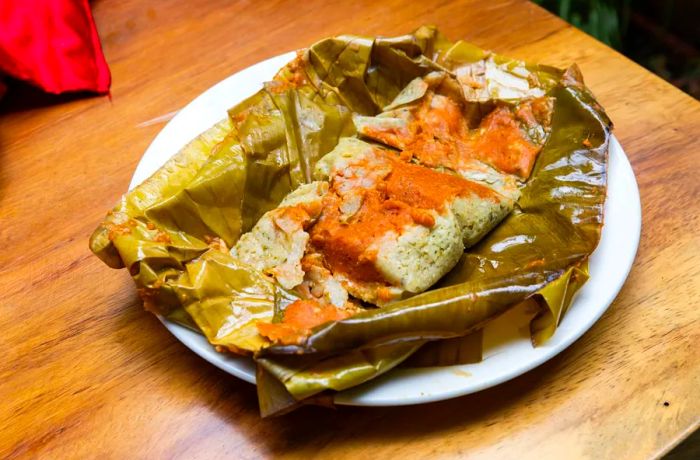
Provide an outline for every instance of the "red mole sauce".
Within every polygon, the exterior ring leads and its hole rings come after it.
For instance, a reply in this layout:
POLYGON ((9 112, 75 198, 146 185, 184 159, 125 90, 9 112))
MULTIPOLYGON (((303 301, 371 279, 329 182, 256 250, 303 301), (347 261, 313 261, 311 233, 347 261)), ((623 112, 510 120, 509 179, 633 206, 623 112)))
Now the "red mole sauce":
POLYGON ((256 325, 260 334, 272 341, 285 344, 291 344, 298 343, 307 336, 312 328, 318 325, 331 321, 341 320, 351 315, 350 313, 329 304, 322 304, 315 300, 297 300, 289 305, 284 311, 282 323, 268 323, 258 322, 256 325))
POLYGON ((522 178, 528 178, 541 147, 534 144, 527 138, 516 121, 513 113, 508 107, 498 107, 482 120, 477 135, 466 139, 460 149, 468 156, 479 159, 508 174, 515 174, 522 178))
POLYGON ((388 153, 380 157, 382 162, 389 162, 392 172, 377 181, 373 187, 364 189, 358 188, 352 192, 362 194, 362 203, 356 213, 347 220, 340 211, 341 198, 338 194, 334 183, 329 194, 325 197, 322 214, 310 231, 311 243, 318 252, 322 254, 327 265, 333 273, 342 273, 355 282, 387 282, 375 266, 377 253, 369 247, 389 232, 401 235, 406 226, 416 224, 431 227, 435 224, 434 216, 430 211, 444 212, 448 202, 457 197, 474 194, 483 198, 494 196, 494 192, 483 186, 454 175, 443 173, 421 166, 407 163, 388 153))
POLYGON ((541 147, 531 142, 521 128, 519 122, 523 123, 527 126, 543 125, 548 126, 551 107, 546 97, 522 103, 514 109, 501 105, 484 117, 477 130, 470 130, 458 104, 451 100, 443 97, 427 96, 421 106, 416 109, 413 120, 407 130, 395 129, 380 134, 375 130, 370 130, 369 135, 398 147, 403 148, 420 162, 431 167, 442 166, 457 170, 468 160, 476 159, 484 162, 505 173, 518 175, 522 178, 528 178, 541 147), (433 105, 432 100, 440 101, 433 105))

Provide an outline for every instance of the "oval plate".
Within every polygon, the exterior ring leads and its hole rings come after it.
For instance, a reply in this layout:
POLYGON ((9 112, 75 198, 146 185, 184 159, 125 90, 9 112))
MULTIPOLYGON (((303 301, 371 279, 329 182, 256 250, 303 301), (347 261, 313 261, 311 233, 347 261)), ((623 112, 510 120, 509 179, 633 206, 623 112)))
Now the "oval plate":
MULTIPOLYGON (((532 348, 527 325, 530 317, 516 308, 488 324, 484 332, 483 362, 474 364, 414 369, 401 367, 363 385, 335 394, 336 404, 372 406, 408 405, 447 399, 480 391, 521 375, 550 359, 581 337, 602 315, 616 297, 629 273, 637 251, 641 228, 641 209, 639 193, 632 167, 614 135, 610 142, 607 199, 605 205, 605 222, 600 243, 590 259, 590 279, 578 293, 554 335, 544 346, 532 348)), ((144 154, 133 175, 130 189, 142 182, 192 139, 226 116, 228 109, 260 89, 264 81, 270 80, 283 65, 296 55, 291 52, 258 63, 231 76, 211 87, 178 112, 156 137, 144 154)), ((255 367, 252 359, 217 353, 203 336, 184 327, 160 318, 166 328, 190 349, 222 370, 251 383, 255 383, 255 367)))

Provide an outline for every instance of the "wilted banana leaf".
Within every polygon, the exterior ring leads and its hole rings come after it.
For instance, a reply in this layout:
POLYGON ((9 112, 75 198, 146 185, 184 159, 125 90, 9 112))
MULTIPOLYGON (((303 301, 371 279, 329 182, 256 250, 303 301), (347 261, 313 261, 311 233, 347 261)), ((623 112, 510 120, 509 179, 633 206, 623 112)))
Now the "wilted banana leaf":
POLYGON ((537 295, 534 297, 542 306, 540 313, 531 321, 530 328, 533 345, 537 346, 545 343, 554 333, 564 314, 570 305, 574 295, 585 283, 588 279, 588 261, 586 261, 580 266, 573 266, 559 278, 538 291, 537 295))
POLYGON ((306 86, 277 93, 263 89, 230 111, 230 117, 206 131, 172 158, 152 176, 127 194, 92 235, 90 245, 93 252, 113 268, 128 266, 146 308, 190 327, 197 326, 213 344, 240 352, 253 352, 267 342, 256 333, 255 320, 272 320, 276 311, 288 303, 289 295, 249 267, 244 267, 228 254, 228 247, 266 211, 276 206, 284 196, 299 185, 310 180, 310 167, 337 144, 338 138, 354 131, 349 111, 343 106, 327 103, 313 88, 306 86), (251 321, 242 321, 228 316, 241 309, 251 321))
POLYGON ((310 81, 323 95, 332 92, 338 95, 341 101, 354 112, 367 115, 375 114, 392 101, 407 84, 417 77, 423 76, 432 70, 442 70, 441 66, 424 54, 425 49, 433 43, 434 38, 427 32, 425 37, 414 34, 393 38, 382 38, 372 39, 354 36, 340 36, 323 40, 310 47, 307 53, 307 63, 306 70, 310 81))
POLYGON ((306 356, 287 356, 274 360, 262 358, 257 360, 256 384, 260 403, 261 416, 281 415, 298 406, 301 401, 313 404, 332 405, 332 399, 326 398, 314 400, 328 390, 339 391, 353 387, 384 374, 404 361, 423 345, 426 341, 419 340, 382 347, 359 350, 326 358, 318 357, 310 359, 306 356))
POLYGON ((191 322, 179 307, 180 303, 167 281, 182 272, 185 263, 210 249, 205 241, 174 226, 160 227, 145 216, 149 208, 160 205, 180 193, 196 178, 198 173, 215 153, 217 146, 224 142, 231 129, 231 121, 223 120, 199 136, 174 156, 148 179, 125 195, 91 236, 90 249, 108 265, 114 268, 127 267, 132 275, 147 309, 166 315, 173 314, 178 321, 190 326, 191 322))
POLYGON ((424 345, 407 359, 401 363, 401 367, 406 367, 410 368, 423 367, 451 366, 456 365, 477 363, 482 361, 483 345, 483 329, 478 329, 470 334, 460 337, 429 342, 424 345))
POLYGON ((277 291, 276 286, 263 275, 242 264, 225 252, 211 250, 186 265, 184 272, 172 283, 172 287, 186 311, 213 345, 234 351, 242 351, 257 350, 266 344, 265 339, 258 334, 254 324, 258 321, 272 321, 277 291))
MULTIPOLYGON (((174 156, 149 178, 133 190, 122 197, 116 207, 109 213, 104 221, 93 233, 90 240, 90 247, 93 252, 112 268, 123 268, 128 260, 137 261, 139 257, 123 258, 121 253, 116 249, 114 241, 124 234, 129 234, 128 228, 122 227, 130 219, 143 219, 146 209, 167 199, 183 189, 194 177, 202 166, 206 162, 215 146, 222 142, 231 129, 231 122, 227 119, 220 122, 199 136, 174 156)), ((144 234, 142 240, 154 240, 144 234)), ((205 245, 200 245, 201 250, 205 245)))
POLYGON ((403 37, 374 39, 344 36, 319 41, 278 74, 278 80, 230 110, 228 118, 201 135, 141 185, 127 194, 92 235, 90 247, 108 266, 129 268, 147 308, 199 329, 211 343, 223 349, 257 355, 261 411, 265 416, 287 409, 305 398, 355 386, 395 367, 428 341, 448 339, 422 355, 423 363, 467 353, 470 342, 462 338, 478 331, 490 320, 532 295, 539 298, 544 310, 531 324, 533 343, 541 343, 552 334, 575 293, 586 279, 585 263, 599 241, 606 186, 606 157, 611 123, 584 85, 576 68, 567 71, 511 60, 462 42, 450 43, 432 27, 425 27, 403 37), (296 297, 230 255, 228 249, 291 190, 310 180, 315 161, 335 147, 341 137, 353 135, 352 113, 375 117, 412 81, 438 70, 457 80, 469 101, 487 110, 496 104, 545 95, 555 98, 553 123, 550 135, 521 194, 516 210, 484 239, 465 253, 458 265, 431 290, 380 309, 370 309, 346 319, 319 325, 298 345, 271 345, 255 329, 256 321, 277 322, 283 309, 296 297))
POLYGON ((422 340, 414 340, 380 347, 374 347, 356 350, 347 353, 325 357, 319 356, 311 357, 300 355, 288 355, 272 360, 264 358, 257 359, 257 363, 277 379, 284 384, 287 390, 295 399, 300 400, 319 393, 327 389, 338 391, 352 387, 371 379, 389 370, 405 359, 426 342, 422 340))

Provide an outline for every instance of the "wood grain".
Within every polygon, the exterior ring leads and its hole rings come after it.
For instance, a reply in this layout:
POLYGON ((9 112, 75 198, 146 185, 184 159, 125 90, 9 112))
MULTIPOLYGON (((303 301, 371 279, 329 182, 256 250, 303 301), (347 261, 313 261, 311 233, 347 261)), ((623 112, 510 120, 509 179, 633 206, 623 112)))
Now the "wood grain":
POLYGON ((660 455, 698 427, 700 414, 700 144, 700 104, 620 55, 531 4, 520 1, 360 1, 251 2, 162 0, 158 2, 91 2, 113 76, 112 99, 97 97, 38 107, 8 95, 0 115, 0 341, 4 355, 0 363, 0 457, 81 458, 257 458, 261 457, 412 458, 465 456, 475 458, 648 458, 660 455), (191 353, 141 307, 127 272, 110 270, 88 252, 87 240, 91 231, 126 188, 138 159, 169 117, 206 88, 252 63, 338 33, 395 35, 408 32, 425 23, 437 24, 452 39, 463 38, 508 55, 562 66, 575 61, 616 124, 616 132, 637 174, 643 204, 643 231, 638 256, 627 283, 609 311, 582 339, 551 361, 518 379, 474 395, 422 406, 394 408, 306 408, 278 419, 259 419, 254 387, 223 373, 191 353))

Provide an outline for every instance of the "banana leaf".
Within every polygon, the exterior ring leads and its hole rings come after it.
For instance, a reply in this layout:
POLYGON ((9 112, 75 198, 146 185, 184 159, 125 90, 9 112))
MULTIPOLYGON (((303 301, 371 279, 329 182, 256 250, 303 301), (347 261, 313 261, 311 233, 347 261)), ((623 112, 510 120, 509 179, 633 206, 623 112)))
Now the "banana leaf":
POLYGON ((306 55, 307 62, 306 71, 311 82, 321 94, 335 93, 343 103, 355 113, 367 115, 374 115, 391 102, 401 91, 411 81, 434 70, 443 70, 442 66, 432 60, 423 52, 435 41, 434 28, 424 34, 414 34, 391 38, 382 38, 372 39, 354 36, 340 36, 323 40, 310 47, 306 55))
MULTIPOLYGON (((284 385, 288 392, 297 400, 301 400, 329 389, 338 391, 355 386, 388 371, 409 356, 426 342, 422 340, 414 340, 383 346, 355 350, 351 352, 332 356, 318 356, 310 358, 303 355, 289 355, 271 359, 262 358, 257 359, 257 363, 284 385)), ((260 386, 259 391, 265 392, 264 388, 260 386)))
POLYGON ((479 329, 474 332, 461 337, 457 337, 450 339, 438 340, 427 343, 399 365, 402 367, 412 368, 446 366, 477 363, 482 361, 483 347, 483 329, 479 329))
POLYGON ((201 331, 221 351, 253 354, 258 366, 258 393, 263 416, 286 411, 305 401, 327 401, 322 395, 354 386, 390 370, 420 350, 414 363, 443 363, 475 356, 480 329, 489 321, 526 299, 536 297, 543 310, 531 323, 533 343, 541 344, 553 333, 577 289, 586 281, 586 260, 598 244, 603 219, 608 145, 611 123, 586 87, 577 68, 563 70, 512 60, 462 42, 451 43, 432 27, 422 27, 412 34, 393 38, 335 37, 315 43, 294 62, 302 67, 303 78, 292 78, 291 64, 279 74, 284 81, 273 82, 229 111, 229 117, 198 137, 143 183, 125 195, 91 236, 90 249, 111 268, 127 267, 147 308, 201 331), (228 249, 265 213, 299 185, 310 181, 314 163, 345 137, 355 135, 352 115, 374 116, 383 111, 410 82, 437 70, 460 82, 467 100, 484 108, 542 94, 555 98, 552 130, 528 181, 523 184, 517 208, 495 229, 463 255, 456 267, 429 291, 378 309, 368 309, 347 319, 319 325, 298 345, 274 345, 256 333, 256 322, 279 322, 283 309, 297 297, 230 255, 228 249))
POLYGON ((128 267, 146 308, 188 326, 201 330, 213 344, 240 352, 252 352, 267 342, 256 334, 254 322, 242 324, 240 330, 230 331, 230 325, 239 323, 223 318, 224 291, 232 287, 248 284, 243 291, 231 290, 228 295, 230 305, 240 304, 245 310, 252 307, 248 295, 255 286, 257 302, 249 315, 255 320, 272 319, 275 313, 290 297, 277 288, 273 297, 260 274, 253 273, 241 280, 245 271, 255 272, 221 251, 229 247, 266 211, 275 207, 284 196, 299 185, 311 181, 311 168, 317 159, 335 147, 339 138, 354 133, 350 113, 344 106, 327 103, 312 87, 291 88, 279 94, 263 89, 230 111, 228 118, 206 131, 172 158, 151 177, 124 196, 93 234, 90 241, 91 250, 112 268, 128 267), (221 301, 213 302, 201 293, 217 293, 221 301), (201 270, 198 277, 192 275, 194 267, 201 270))
POLYGON ((353 134, 354 130, 349 110, 341 105, 325 102, 335 100, 334 96, 322 97, 309 85, 279 93, 263 90, 228 112, 231 119, 237 122, 237 137, 246 162, 245 189, 241 195, 243 200, 241 210, 243 216, 242 231, 248 231, 264 213, 277 206, 283 197, 300 185, 312 181, 312 168, 317 159, 334 148, 339 138, 353 134))

